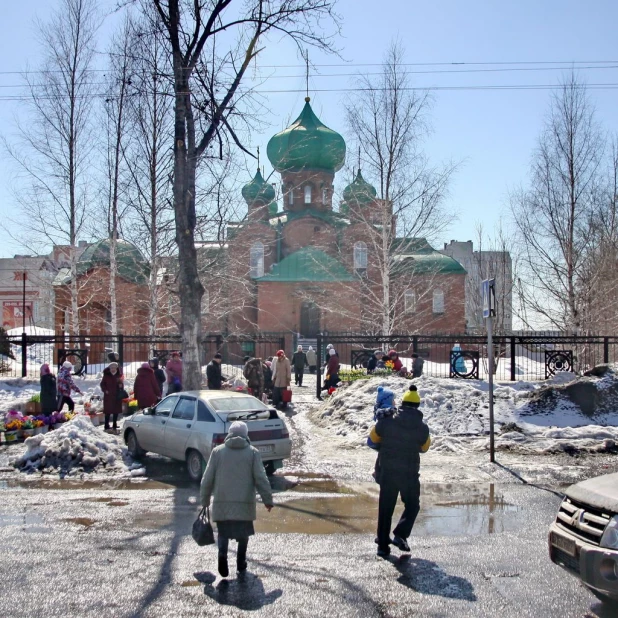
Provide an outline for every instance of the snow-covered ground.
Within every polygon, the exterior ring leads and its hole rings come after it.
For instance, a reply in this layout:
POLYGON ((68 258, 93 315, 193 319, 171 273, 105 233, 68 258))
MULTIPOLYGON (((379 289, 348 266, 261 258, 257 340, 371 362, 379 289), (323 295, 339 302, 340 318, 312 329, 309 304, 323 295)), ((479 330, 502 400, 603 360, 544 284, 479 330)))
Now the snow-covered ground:
MULTIPOLYGON (((496 385, 494 411, 497 448, 522 452, 549 453, 553 452, 606 451, 614 449, 618 440, 618 408, 591 416, 584 414, 579 407, 560 395, 544 405, 531 405, 540 390, 553 385, 560 394, 560 384, 577 379, 571 374, 558 374, 551 382, 528 382, 500 383, 496 385)), ((423 377, 415 380, 421 399, 421 409, 431 431, 434 450, 446 452, 461 452, 486 449, 489 445, 489 425, 488 384, 482 381, 423 377)), ((410 384, 408 380, 396 377, 388 377, 357 381, 340 388, 330 398, 310 412, 312 420, 338 437, 341 444, 354 448, 363 448, 373 420, 373 410, 377 389, 381 385, 393 390, 398 404, 410 384)), ((585 378, 597 384, 598 389, 609 388, 610 381, 618 386, 618 377, 613 373, 603 378, 585 378)))

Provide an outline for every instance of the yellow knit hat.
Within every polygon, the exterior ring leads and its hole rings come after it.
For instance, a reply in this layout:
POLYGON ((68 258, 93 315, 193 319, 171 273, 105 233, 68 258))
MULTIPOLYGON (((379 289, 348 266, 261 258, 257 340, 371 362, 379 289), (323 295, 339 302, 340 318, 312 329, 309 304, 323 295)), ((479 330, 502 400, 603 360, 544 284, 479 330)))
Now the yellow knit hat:
POLYGON ((419 393, 415 390, 408 390, 404 395, 402 401, 405 403, 420 404, 420 398, 419 393))

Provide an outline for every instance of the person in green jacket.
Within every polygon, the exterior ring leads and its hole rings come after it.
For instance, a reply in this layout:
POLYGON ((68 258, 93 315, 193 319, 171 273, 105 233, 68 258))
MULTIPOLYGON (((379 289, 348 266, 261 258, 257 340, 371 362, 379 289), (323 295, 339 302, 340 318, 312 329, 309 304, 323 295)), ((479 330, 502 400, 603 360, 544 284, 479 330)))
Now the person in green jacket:
POLYGON ((202 506, 209 507, 212 499, 211 519, 217 524, 218 540, 218 571, 223 578, 229 576, 228 559, 229 539, 238 541, 237 562, 237 572, 244 572, 247 567, 246 555, 249 537, 255 534, 253 523, 256 518, 256 490, 260 495, 266 509, 270 512, 273 506, 273 495, 259 451, 250 445, 247 423, 236 421, 231 424, 224 444, 215 448, 211 454, 201 482, 200 493, 202 506))

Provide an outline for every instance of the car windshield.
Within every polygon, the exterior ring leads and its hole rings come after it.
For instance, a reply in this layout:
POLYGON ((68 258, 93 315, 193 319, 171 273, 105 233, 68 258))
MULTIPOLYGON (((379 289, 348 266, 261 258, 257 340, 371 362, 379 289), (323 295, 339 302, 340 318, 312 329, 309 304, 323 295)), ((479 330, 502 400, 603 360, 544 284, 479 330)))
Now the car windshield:
POLYGON ((263 403, 254 397, 247 396, 245 397, 213 398, 208 401, 209 405, 217 412, 221 412, 225 413, 229 412, 252 411, 266 411, 269 409, 263 403))

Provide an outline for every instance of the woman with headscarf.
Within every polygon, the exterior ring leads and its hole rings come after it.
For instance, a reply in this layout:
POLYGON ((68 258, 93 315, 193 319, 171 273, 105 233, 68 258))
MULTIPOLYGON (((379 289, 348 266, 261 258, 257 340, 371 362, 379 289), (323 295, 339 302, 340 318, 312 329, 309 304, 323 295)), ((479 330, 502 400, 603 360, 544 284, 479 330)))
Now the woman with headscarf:
POLYGON ((168 394, 174 393, 182 391, 182 380, 183 364, 179 352, 172 352, 170 360, 167 361, 165 367, 167 374, 168 390, 168 394))
POLYGON ((156 356, 149 360, 149 366, 152 368, 153 372, 159 386, 159 390, 162 397, 164 393, 164 385, 166 381, 166 376, 164 371, 159 366, 159 360, 156 356))
POLYGON ((143 363, 137 371, 137 375, 134 384, 134 396, 138 403, 138 407, 142 409, 154 406, 161 399, 161 391, 154 372, 149 363, 143 363))
POLYGON ((312 346, 309 346, 306 355, 310 373, 313 374, 316 372, 317 362, 317 356, 315 351, 312 346))
POLYGON ((40 371, 40 378, 41 392, 40 396, 41 414, 48 416, 57 410, 58 401, 57 394, 56 377, 51 371, 49 365, 46 363, 41 366, 40 371))
POLYGON ((339 370, 340 366, 339 362, 339 358, 334 348, 329 348, 329 358, 326 370, 326 378, 321 390, 324 390, 336 387, 339 382, 339 370))
POLYGON ((75 405, 71 397, 72 391, 82 394, 82 391, 78 388, 73 379, 71 373, 73 369, 73 364, 69 361, 65 361, 60 369, 58 374, 57 385, 58 399, 57 410, 61 412, 65 402, 68 406, 69 412, 73 412, 75 405))
POLYGON ((118 363, 112 361, 104 371, 100 386, 104 394, 103 403, 105 419, 104 431, 116 433, 118 431, 117 420, 122 411, 122 400, 120 397, 120 391, 124 388, 123 376, 120 372, 118 363), (110 429, 110 417, 112 417, 113 426, 110 429))
POLYGON ((236 420, 231 425, 224 444, 217 447, 212 451, 200 486, 201 504, 209 508, 212 499, 211 519, 217 524, 218 540, 218 571, 223 578, 229 576, 228 557, 229 539, 238 541, 237 560, 237 569, 239 573, 245 571, 247 567, 246 555, 249 537, 255 534, 253 523, 256 518, 256 490, 260 495, 264 505, 270 513, 273 506, 272 491, 264 467, 260 453, 250 444, 247 424, 236 420))
POLYGON ((287 408, 287 403, 283 402, 283 391, 289 387, 291 382, 291 365, 283 350, 279 350, 276 355, 276 360, 273 360, 272 365, 273 395, 273 404, 276 408, 281 404, 282 408, 287 408))

